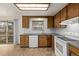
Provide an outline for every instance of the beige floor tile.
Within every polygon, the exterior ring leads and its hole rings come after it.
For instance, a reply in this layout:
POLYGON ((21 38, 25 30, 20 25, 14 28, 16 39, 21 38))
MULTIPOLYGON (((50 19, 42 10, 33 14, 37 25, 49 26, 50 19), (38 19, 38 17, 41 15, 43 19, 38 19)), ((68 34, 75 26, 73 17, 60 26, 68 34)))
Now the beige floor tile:
POLYGON ((19 45, 7 44, 0 44, 0 56, 55 56, 54 51, 53 52, 52 48, 20 48, 20 46, 19 45))

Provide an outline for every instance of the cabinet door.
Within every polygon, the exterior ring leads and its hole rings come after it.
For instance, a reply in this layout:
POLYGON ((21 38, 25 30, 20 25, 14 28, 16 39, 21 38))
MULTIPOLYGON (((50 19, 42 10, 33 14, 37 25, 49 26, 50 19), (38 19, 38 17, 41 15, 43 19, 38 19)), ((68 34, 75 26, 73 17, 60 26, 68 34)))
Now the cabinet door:
POLYGON ((53 28, 54 26, 54 21, 53 16, 49 16, 48 19, 48 28, 53 28))
POLYGON ((61 21, 67 20, 67 7, 66 7, 62 9, 61 12, 61 21))
POLYGON ((71 56, 77 56, 77 55, 71 52, 71 56))
POLYGON ((60 21, 61 23, 61 12, 57 13, 54 17, 54 27, 57 28, 61 28, 60 21))
POLYGON ((71 18, 79 16, 79 3, 72 3, 67 6, 68 14, 68 19, 71 18))
POLYGON ((27 16, 22 16, 22 27, 25 28, 29 28, 29 17, 27 16))
POLYGON ((23 47, 29 47, 29 36, 25 35, 21 35, 20 38, 20 46, 23 47))
POLYGON ((69 55, 72 56, 79 56, 79 48, 76 47, 70 44, 69 45, 69 55))
POLYGON ((47 45, 48 47, 52 47, 52 35, 48 35, 47 40, 47 45))
POLYGON ((47 47, 47 36, 45 35, 39 35, 38 42, 38 47, 47 47))

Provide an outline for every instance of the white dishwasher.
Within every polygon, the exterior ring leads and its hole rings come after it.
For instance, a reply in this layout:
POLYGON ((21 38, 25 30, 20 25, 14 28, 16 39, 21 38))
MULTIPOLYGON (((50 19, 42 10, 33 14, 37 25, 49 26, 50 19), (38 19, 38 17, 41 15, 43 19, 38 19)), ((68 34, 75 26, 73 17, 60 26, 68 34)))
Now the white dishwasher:
POLYGON ((38 47, 38 35, 29 35, 29 47, 38 47))

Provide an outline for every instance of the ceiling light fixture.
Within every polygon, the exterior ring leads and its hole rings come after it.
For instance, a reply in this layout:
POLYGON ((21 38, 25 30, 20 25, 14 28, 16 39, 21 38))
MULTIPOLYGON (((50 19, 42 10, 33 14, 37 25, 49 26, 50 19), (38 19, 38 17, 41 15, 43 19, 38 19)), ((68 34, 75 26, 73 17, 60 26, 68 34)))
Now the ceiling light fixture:
POLYGON ((33 10, 47 10, 49 6, 49 3, 44 3, 46 4, 43 3, 39 4, 41 3, 35 4, 28 3, 30 4, 24 3, 16 3, 15 5, 21 10, 27 10, 25 11, 30 10, 30 11, 33 10))

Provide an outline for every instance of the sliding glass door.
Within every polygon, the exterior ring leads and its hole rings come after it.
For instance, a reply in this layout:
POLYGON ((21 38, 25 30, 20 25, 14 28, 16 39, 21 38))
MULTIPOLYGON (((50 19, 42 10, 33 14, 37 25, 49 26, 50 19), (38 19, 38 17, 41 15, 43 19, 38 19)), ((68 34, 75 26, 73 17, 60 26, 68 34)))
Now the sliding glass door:
POLYGON ((4 44, 13 43, 13 22, 7 22, 3 21, 5 22, 1 21, 0 22, 0 44, 4 44))
POLYGON ((0 22, 0 44, 2 44, 6 43, 6 24, 8 23, 4 22, 0 22))

